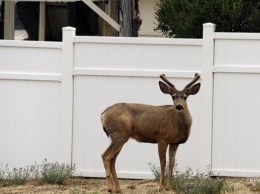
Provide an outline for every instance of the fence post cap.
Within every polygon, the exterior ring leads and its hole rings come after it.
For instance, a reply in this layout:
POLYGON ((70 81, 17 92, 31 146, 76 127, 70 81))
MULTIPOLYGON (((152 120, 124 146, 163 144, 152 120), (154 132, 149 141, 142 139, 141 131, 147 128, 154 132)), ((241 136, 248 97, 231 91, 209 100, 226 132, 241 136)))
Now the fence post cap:
POLYGON ((205 23, 204 22, 203 27, 215 27, 217 25, 213 23, 205 23))
POLYGON ((62 30, 65 31, 73 31, 77 30, 73 27, 67 26, 68 27, 63 27, 62 30))

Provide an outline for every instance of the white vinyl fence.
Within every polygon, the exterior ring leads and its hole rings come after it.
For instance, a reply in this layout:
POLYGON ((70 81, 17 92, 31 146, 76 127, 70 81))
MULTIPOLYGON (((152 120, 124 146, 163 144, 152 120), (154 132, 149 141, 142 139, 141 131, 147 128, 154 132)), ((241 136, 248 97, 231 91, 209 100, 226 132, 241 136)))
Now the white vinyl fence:
POLYGON ((215 44, 214 79, 214 94, 213 127, 212 167, 216 174, 231 176, 260 176, 260 143, 259 139, 260 135, 260 102, 259 98, 260 92, 260 57, 259 53, 260 47, 260 33, 215 33, 215 44))
MULTIPOLYGON (((164 73, 176 83, 176 87, 182 87, 194 77, 195 72, 202 73, 202 58, 203 46, 201 40, 149 39, 115 38, 85 37, 76 37, 74 48, 74 109, 73 132, 73 155, 72 159, 77 167, 77 175, 90 176, 104 176, 104 167, 101 159, 101 155, 109 145, 110 141, 105 134, 100 123, 100 115, 107 107, 117 102, 130 102, 160 105, 172 103, 170 96, 162 94, 159 88, 158 82, 160 74, 164 73)), ((159 164, 159 160, 157 150, 157 145, 147 144, 141 144, 134 141, 129 141, 124 147, 118 158, 117 165, 118 173, 120 177, 129 178, 152 178, 148 163, 159 164)), ((196 153, 205 151, 202 146, 203 142, 199 143, 199 134, 202 132, 200 114, 194 114, 194 121, 193 130, 190 141, 185 145, 180 147, 178 154, 178 163, 180 167, 185 168, 189 166, 194 169, 201 168, 200 164, 203 158, 196 153)), ((190 107, 192 113, 201 111, 202 94, 189 99, 190 107)), ((208 153, 208 159, 207 163, 210 164, 210 153, 208 153)))
POLYGON ((66 41, 71 40, 67 35, 72 36, 72 31, 65 28, 63 36, 66 40, 62 43, 17 41, 3 40, 0 41, 0 120, 0 167, 4 167, 7 163, 10 168, 15 167, 22 167, 33 164, 36 160, 40 164, 45 158, 51 162, 57 161, 71 163, 72 131, 72 114, 73 92, 72 88, 73 84, 73 79, 71 73, 68 69, 72 67, 73 63, 72 59, 73 53, 70 47, 66 46, 66 41))
MULTIPOLYGON (((160 74, 164 73, 180 89, 193 78, 196 71, 202 75, 202 87, 198 94, 189 98, 188 103, 193 119, 192 131, 188 141, 179 147, 177 154, 177 164, 180 171, 190 167, 194 170, 204 171, 209 167, 217 174, 232 176, 260 176, 260 160, 258 134, 260 104, 257 99, 259 93, 258 84, 260 80, 260 58, 257 52, 260 48, 260 35, 256 34, 215 33, 213 24, 204 24, 203 39, 134 38, 112 37, 87 37, 75 36, 75 29, 69 27, 63 28, 63 43, 11 41, 0 40, 0 168, 7 164, 11 167, 21 167, 32 164, 36 161, 40 164, 45 158, 51 162, 75 163, 77 169, 74 175, 92 177, 104 177, 104 168, 102 162, 101 155, 110 143, 101 126, 100 115, 109 106, 119 102, 131 102, 157 105, 172 104, 171 98, 160 91, 158 84, 160 74)), ((124 147, 118 158, 117 167, 119 177, 126 178, 153 178, 148 163, 159 165, 159 159, 156 144, 145 144, 130 140, 124 147)))

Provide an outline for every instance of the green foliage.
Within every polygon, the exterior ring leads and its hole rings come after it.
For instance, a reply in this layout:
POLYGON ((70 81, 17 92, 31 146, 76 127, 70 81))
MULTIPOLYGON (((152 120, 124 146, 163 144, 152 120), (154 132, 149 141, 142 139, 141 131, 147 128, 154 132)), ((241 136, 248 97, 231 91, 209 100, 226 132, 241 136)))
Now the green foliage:
MULTIPOLYGON (((209 171, 206 173, 198 173, 200 172, 193 173, 191 169, 189 168, 184 172, 180 172, 175 167, 174 173, 174 177, 172 181, 172 187, 175 192, 179 194, 221 194, 227 192, 232 193, 230 192, 234 192, 234 188, 230 187, 226 184, 224 179, 216 178, 212 178, 212 173, 213 172, 209 171)), ((149 165, 151 170, 156 180, 159 180, 160 176, 160 172, 159 168, 154 165, 150 164, 149 165)), ((167 167, 166 170, 166 177, 168 173, 167 167)))
POLYGON ((0 169, 0 186, 18 185, 22 185, 26 183, 26 182, 34 177, 36 177, 38 173, 37 174, 38 170, 36 165, 27 166, 26 168, 22 168, 16 169, 18 168, 12 168, 14 169, 10 170, 7 164, 5 168, 6 169, 0 169))
MULTIPOLYGON (((148 164, 150 168, 150 169, 152 172, 152 173, 157 181, 160 180, 160 176, 161 172, 160 174, 160 168, 154 164, 150 163, 148 164)), ((168 166, 166 166, 166 168, 165 176, 168 176, 166 174, 168 174, 168 166)))
POLYGON ((74 165, 62 164, 61 165, 56 162, 57 163, 47 163, 47 162, 46 158, 43 163, 40 165, 35 164, 24 168, 13 168, 11 171, 8 167, 8 165, 6 165, 5 169, 0 169, 0 186, 21 185, 25 184, 28 180, 32 180, 36 179, 40 184, 46 183, 53 184, 63 184, 65 180, 66 180, 71 177, 73 173, 75 170, 75 163, 74 165))
POLYGON ((148 194, 154 194, 158 193, 158 189, 152 188, 148 190, 147 193, 148 194))
POLYGON ((55 184, 63 184, 65 180, 66 180, 71 177, 73 173, 75 170, 75 165, 61 164, 61 165, 56 162, 57 163, 47 163, 47 162, 46 158, 41 166, 41 175, 39 179, 39 181, 42 185, 42 183, 55 184))
POLYGON ((202 38, 202 27, 203 23, 211 22, 216 24, 216 31, 223 32, 260 32, 260 1, 256 0, 186 0, 161 0, 157 3, 156 8, 155 17, 158 22, 155 30, 160 30, 165 36, 169 37, 202 38))
POLYGON ((183 173, 177 172, 176 173, 175 177, 172 183, 173 187, 173 188, 177 193, 190 194, 218 194, 222 193, 222 188, 224 188, 224 180, 217 178, 211 178, 210 173, 208 174, 201 173, 197 172, 195 175, 191 170, 192 169, 187 169, 187 171, 183 173))

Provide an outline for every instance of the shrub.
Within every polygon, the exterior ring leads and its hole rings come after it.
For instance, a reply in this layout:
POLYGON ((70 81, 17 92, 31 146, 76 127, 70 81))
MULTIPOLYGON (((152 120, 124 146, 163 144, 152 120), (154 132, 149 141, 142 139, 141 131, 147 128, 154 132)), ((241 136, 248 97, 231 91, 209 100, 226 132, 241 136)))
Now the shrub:
POLYGON ((35 163, 35 165, 28 166, 25 168, 13 168, 11 171, 8 167, 8 165, 6 165, 5 169, 0 169, 0 186, 18 185, 22 185, 26 183, 29 179, 32 179, 38 175, 38 167, 35 163))
POLYGON ((260 192, 260 182, 255 182, 257 183, 252 183, 248 185, 249 189, 252 191, 257 193, 260 192))
POLYGON ((218 178, 214 178, 216 179, 210 177, 210 173, 208 174, 201 173, 197 172, 198 173, 194 174, 193 173, 189 167, 184 173, 178 172, 176 172, 175 177, 172 182, 173 189, 178 192, 180 193, 187 194, 216 194, 221 193, 222 189, 224 185, 224 180, 218 178))
MULTIPOLYGON (((219 194, 227 192, 233 192, 235 188, 227 186, 224 179, 216 178, 212 178, 212 173, 213 172, 209 171, 205 174, 206 173, 198 173, 200 172, 193 173, 191 169, 189 168, 184 172, 180 172, 175 167, 174 172, 174 177, 172 181, 172 187, 175 192, 181 194, 219 194)), ((151 170, 156 180, 160 178, 160 168, 156 167, 155 165, 149 164, 151 170)), ((167 167, 166 170, 166 177, 168 173, 167 167)))
POLYGON ((61 165, 56 162, 57 163, 47 163, 47 160, 45 159, 41 166, 41 174, 38 180, 41 184, 45 183, 54 184, 62 184, 69 178, 70 178, 75 170, 75 163, 74 165, 62 164, 61 165))
MULTIPOLYGON (((150 163, 148 164, 150 168, 150 171, 151 169, 153 176, 154 174, 155 180, 160 180, 160 176, 161 172, 160 174, 160 168, 154 164, 150 163)), ((166 167, 165 175, 165 177, 167 173, 168 175, 168 164, 166 167)))
POLYGON ((0 169, 0 186, 21 185, 25 184, 28 180, 32 180, 35 179, 41 184, 47 183, 52 184, 62 184, 69 178, 70 178, 75 170, 75 163, 74 165, 62 164, 61 165, 56 162, 57 163, 47 163, 47 159, 46 158, 40 166, 36 162, 34 165, 28 166, 24 168, 13 168, 11 171, 8 167, 8 165, 6 165, 5 169, 0 169))

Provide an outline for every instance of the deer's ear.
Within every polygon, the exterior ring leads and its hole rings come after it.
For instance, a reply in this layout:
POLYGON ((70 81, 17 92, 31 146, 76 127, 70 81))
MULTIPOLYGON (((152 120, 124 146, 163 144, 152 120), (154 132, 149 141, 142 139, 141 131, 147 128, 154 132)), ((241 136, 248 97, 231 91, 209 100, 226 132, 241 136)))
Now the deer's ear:
POLYGON ((173 92, 171 88, 163 82, 159 81, 159 85, 161 90, 164 94, 171 94, 169 95, 173 94, 173 92))
POLYGON ((200 88, 201 84, 199 83, 198 83, 194 85, 189 88, 187 92, 188 95, 193 95, 197 94, 200 88))

